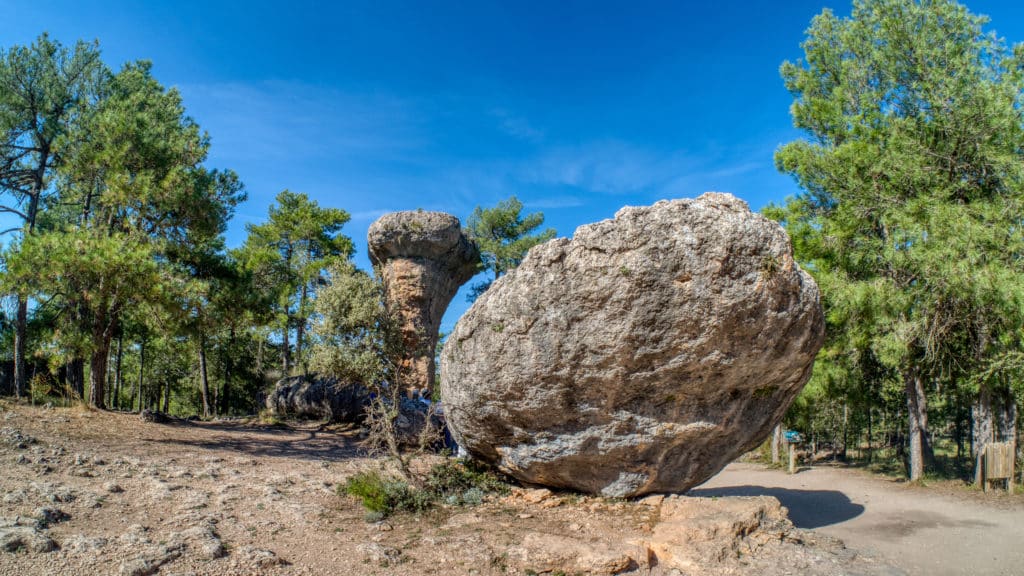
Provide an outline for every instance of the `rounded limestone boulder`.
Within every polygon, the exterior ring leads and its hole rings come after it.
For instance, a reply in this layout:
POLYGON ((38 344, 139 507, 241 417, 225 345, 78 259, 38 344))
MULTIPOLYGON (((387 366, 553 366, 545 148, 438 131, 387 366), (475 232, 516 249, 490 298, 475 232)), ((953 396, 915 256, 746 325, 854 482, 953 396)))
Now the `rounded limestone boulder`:
POLYGON ((662 492, 683 492, 707 479, 767 436, 809 378, 815 356, 825 335, 817 284, 794 262, 789 238, 778 224, 750 211, 746 203, 728 194, 708 193, 696 199, 662 201, 650 207, 624 207, 611 219, 578 228, 572 239, 555 239, 532 249, 519 267, 495 282, 459 321, 442 351, 441 388, 448 423, 457 442, 476 457, 491 463, 524 482, 619 497, 662 492))

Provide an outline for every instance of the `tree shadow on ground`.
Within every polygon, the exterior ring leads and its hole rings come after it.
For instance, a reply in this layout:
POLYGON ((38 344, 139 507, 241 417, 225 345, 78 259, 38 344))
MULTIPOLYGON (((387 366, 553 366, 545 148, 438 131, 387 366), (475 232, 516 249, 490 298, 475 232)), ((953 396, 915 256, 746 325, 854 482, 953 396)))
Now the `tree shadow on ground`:
POLYGON ((360 440, 353 433, 332 432, 306 428, 271 427, 237 424, 174 422, 165 425, 187 433, 189 428, 204 431, 201 438, 186 434, 175 436, 148 439, 148 441, 171 445, 190 446, 203 449, 232 452, 253 457, 275 457, 334 462, 367 456, 360 440))
POLYGON ((852 519, 863 513, 864 506, 854 503, 842 492, 830 490, 799 490, 749 485, 715 488, 695 489, 688 492, 687 496, 704 497, 752 496, 771 496, 777 498, 789 511, 789 518, 796 527, 810 529, 836 524, 852 519))

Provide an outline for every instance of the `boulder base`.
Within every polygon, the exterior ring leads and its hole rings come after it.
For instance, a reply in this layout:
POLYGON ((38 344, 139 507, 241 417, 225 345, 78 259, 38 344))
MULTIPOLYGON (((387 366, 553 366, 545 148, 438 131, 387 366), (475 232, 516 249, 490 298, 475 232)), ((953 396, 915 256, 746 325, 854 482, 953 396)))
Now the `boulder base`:
POLYGON ((663 201, 649 207, 625 207, 612 219, 579 228, 572 239, 555 239, 532 249, 518 268, 495 282, 460 320, 443 350, 442 391, 448 422, 456 441, 477 457, 490 462, 524 482, 621 497, 660 492, 682 492, 702 482, 766 437, 810 376, 813 361, 825 334, 817 284, 794 263, 789 238, 778 224, 751 212, 744 202, 728 194, 709 193, 693 200, 663 201))

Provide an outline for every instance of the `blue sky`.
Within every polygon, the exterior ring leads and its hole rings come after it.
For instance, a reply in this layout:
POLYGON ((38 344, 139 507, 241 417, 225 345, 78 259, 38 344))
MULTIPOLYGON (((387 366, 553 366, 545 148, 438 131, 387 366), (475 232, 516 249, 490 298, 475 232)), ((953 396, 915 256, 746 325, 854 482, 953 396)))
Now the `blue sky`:
MULTIPOLYGON (((228 233, 229 246, 242 243, 246 223, 262 221, 276 193, 287 188, 352 213, 345 231, 357 243, 357 264, 368 269, 364 238, 369 224, 385 212, 418 208, 447 211, 464 219, 477 205, 490 206, 515 193, 530 211, 543 211, 560 236, 570 236, 577 226, 613 216, 617 208, 714 191, 732 192, 758 209, 798 191, 790 179, 774 171, 772 153, 781 144, 798 137, 787 113, 791 100, 777 74, 781 61, 801 57, 799 45, 811 18, 826 6, 841 14, 849 13, 849 1, 791 0, 785 2, 515 1, 217 2, 0 0, 0 45, 27 44, 44 30, 68 45, 79 39, 99 39, 106 62, 114 68, 133 59, 151 59, 157 79, 182 91, 188 111, 213 138, 209 165, 238 171, 250 198, 239 209, 228 233)), ((1024 40, 1024 2, 979 0, 967 6, 992 18, 991 28, 1012 42, 1024 40)), ((462 293, 453 302, 442 328, 447 331, 468 306, 462 293)))

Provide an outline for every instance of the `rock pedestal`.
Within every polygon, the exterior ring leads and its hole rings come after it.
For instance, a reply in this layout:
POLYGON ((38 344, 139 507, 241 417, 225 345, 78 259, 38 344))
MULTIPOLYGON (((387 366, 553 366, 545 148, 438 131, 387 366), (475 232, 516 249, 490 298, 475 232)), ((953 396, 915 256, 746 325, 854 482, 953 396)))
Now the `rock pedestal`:
POLYGON ((463 233, 458 218, 445 213, 420 211, 405 211, 385 215, 372 224, 367 232, 370 260, 378 269, 383 281, 388 309, 398 317, 406 356, 402 363, 406 379, 403 385, 408 389, 433 388, 435 377, 435 351, 442 316, 459 287, 475 275, 480 259, 478 251, 463 233))
POLYGON ((682 492, 702 482, 767 436, 810 376, 814 357, 823 342, 824 324, 817 285, 793 260, 789 238, 778 224, 751 212, 744 202, 728 194, 708 193, 695 200, 663 201, 649 207, 625 207, 612 219, 578 228, 572 239, 556 239, 532 249, 519 267, 494 283, 462 318, 447 341, 442 360, 442 391, 448 423, 457 442, 478 458, 491 462, 524 482, 622 497, 658 492, 682 492))

